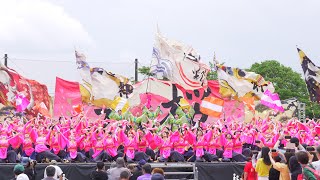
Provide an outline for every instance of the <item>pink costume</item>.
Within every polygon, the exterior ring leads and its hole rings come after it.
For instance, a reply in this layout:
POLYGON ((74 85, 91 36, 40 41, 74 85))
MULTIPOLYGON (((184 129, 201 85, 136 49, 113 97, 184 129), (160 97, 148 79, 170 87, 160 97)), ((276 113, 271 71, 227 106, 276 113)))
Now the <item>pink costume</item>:
POLYGON ((0 142, 0 159, 6 159, 7 157, 7 152, 9 145, 9 143, 7 139, 2 139, 1 137, 0 142))
POLYGON ((23 150, 27 156, 31 156, 32 152, 33 153, 35 149, 33 147, 33 143, 31 139, 30 138, 26 138, 25 140, 24 138, 23 145, 23 150))
POLYGON ((179 140, 173 144, 174 148, 174 151, 176 151, 181 154, 184 154, 185 153, 185 149, 188 145, 188 144, 184 138, 179 138, 179 140))
POLYGON ((124 148, 125 146, 124 151, 125 153, 129 158, 134 159, 136 146, 137 146, 136 140, 137 136, 134 137, 136 138, 131 137, 127 137, 121 129, 120 134, 122 135, 120 135, 123 139, 124 148))
POLYGON ((105 142, 104 143, 106 152, 111 156, 114 157, 118 154, 117 151, 118 144, 115 138, 110 137, 106 137, 108 138, 105 138, 105 142))
POLYGON ((40 153, 48 150, 47 146, 45 145, 46 143, 46 137, 38 137, 36 140, 35 152, 40 153))
POLYGON ((71 158, 71 159, 75 159, 77 156, 77 141, 76 143, 73 139, 72 141, 69 141, 68 148, 69 154, 71 158))
POLYGON ((219 150, 222 149, 221 140, 221 136, 219 135, 220 136, 210 138, 208 141, 207 145, 207 149, 206 150, 211 154, 216 155, 216 152, 218 148, 219 150))
POLYGON ((97 140, 99 141, 93 142, 94 146, 94 155, 93 153, 92 157, 95 158, 104 150, 104 144, 102 140, 97 140))
POLYGON ((161 140, 160 145, 160 155, 162 155, 162 157, 166 158, 170 157, 172 145, 172 143, 169 138, 165 139, 161 139, 160 142, 161 140))
POLYGON ((137 150, 140 152, 146 152, 147 146, 147 141, 145 137, 143 137, 140 139, 141 140, 137 142, 137 150))
POLYGON ((198 157, 202 157, 204 154, 204 147, 206 146, 206 142, 205 142, 203 137, 199 137, 201 138, 197 139, 196 143, 194 144, 194 148, 196 152, 196 156, 198 157))
MULTIPOLYGON (((205 138, 206 140, 206 138, 202 136, 197 138, 196 137, 191 131, 187 131, 186 136, 188 142, 193 145, 193 148, 196 154, 196 157, 202 157, 204 154, 204 149, 206 146, 205 138)), ((205 137, 207 135, 206 133, 205 137)), ((210 133, 209 131, 208 133, 210 133)))
POLYGON ((242 141, 238 138, 240 136, 238 134, 238 137, 237 136, 233 141, 233 150, 235 153, 242 154, 242 141))
POLYGON ((232 153, 234 144, 232 140, 228 140, 226 139, 224 143, 224 150, 223 157, 226 158, 232 158, 232 153))
POLYGON ((68 144, 68 151, 70 155, 71 159, 75 159, 77 156, 77 152, 78 144, 81 144, 82 140, 83 142, 84 136, 81 136, 81 137, 76 140, 77 141, 73 140, 67 142, 68 144))

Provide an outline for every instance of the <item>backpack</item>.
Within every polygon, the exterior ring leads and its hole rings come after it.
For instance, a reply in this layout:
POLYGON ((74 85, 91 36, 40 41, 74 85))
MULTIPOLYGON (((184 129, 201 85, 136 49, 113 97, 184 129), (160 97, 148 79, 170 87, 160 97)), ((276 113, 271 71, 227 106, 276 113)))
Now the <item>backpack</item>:
POLYGON ((306 168, 313 173, 316 179, 319 180, 320 180, 320 172, 316 170, 309 166, 304 167, 306 168))
MULTIPOLYGON (((309 166, 304 167, 306 168, 313 173, 313 174, 317 180, 320 180, 320 172, 319 172, 311 167, 309 166)), ((297 178, 297 180, 304 180, 305 179, 303 173, 301 174, 299 174, 297 178)))

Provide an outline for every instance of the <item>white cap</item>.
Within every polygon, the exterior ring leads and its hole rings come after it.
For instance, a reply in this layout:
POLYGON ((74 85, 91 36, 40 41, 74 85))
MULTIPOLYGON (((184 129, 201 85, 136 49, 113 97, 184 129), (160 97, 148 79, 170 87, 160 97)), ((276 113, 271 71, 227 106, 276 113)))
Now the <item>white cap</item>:
POLYGON ((17 180, 29 180, 29 179, 27 175, 22 173, 23 174, 18 175, 16 179, 17 180))

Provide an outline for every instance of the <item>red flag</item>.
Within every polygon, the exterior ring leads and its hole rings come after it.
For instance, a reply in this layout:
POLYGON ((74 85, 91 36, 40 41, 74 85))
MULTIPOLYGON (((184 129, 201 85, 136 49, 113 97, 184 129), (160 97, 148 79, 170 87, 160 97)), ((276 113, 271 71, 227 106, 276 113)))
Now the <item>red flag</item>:
MULTIPOLYGON (((0 104, 2 104, 6 106, 11 106, 16 105, 15 98, 16 94, 24 94, 26 99, 31 103, 27 106, 30 106, 29 111, 28 113, 32 113, 32 108, 31 110, 32 107, 37 105, 38 104, 44 103, 46 107, 50 108, 50 98, 46 85, 41 84, 37 81, 28 79, 22 76, 14 70, 6 67, 0 67, 0 80, 1 78, 0 87, 0 104)), ((36 112, 33 112, 34 113, 36 114, 36 112)))
POLYGON ((63 79, 56 77, 55 97, 54 102, 54 115, 55 117, 60 116, 71 116, 73 111, 74 111, 73 106, 76 106, 82 103, 80 90, 78 82, 75 82, 67 81, 63 79))

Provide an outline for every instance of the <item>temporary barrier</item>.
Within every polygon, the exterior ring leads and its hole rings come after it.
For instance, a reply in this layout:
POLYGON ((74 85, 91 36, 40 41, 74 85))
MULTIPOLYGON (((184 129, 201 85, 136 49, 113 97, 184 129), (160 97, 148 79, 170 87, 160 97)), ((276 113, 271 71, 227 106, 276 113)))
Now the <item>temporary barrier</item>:
MULTIPOLYGON (((244 163, 231 163, 233 162, 226 163, 222 162, 212 163, 204 163, 198 162, 200 163, 151 163, 152 168, 162 168, 164 171, 166 180, 177 180, 181 178, 193 179, 198 180, 213 180, 240 179, 244 167, 244 163)), ((96 169, 96 163, 68 163, 66 164, 57 164, 63 171, 66 177, 70 180, 76 179, 80 180, 85 179, 90 179, 90 173, 96 169)), ((6 180, 10 179, 14 177, 13 173, 13 169, 15 164, 0 164, 0 180, 6 180)), ((37 177, 36 175, 36 180, 42 179, 44 175, 44 168, 50 164, 37 164, 36 167, 37 177)), ((110 168, 111 163, 106 163, 106 169, 110 168)))

